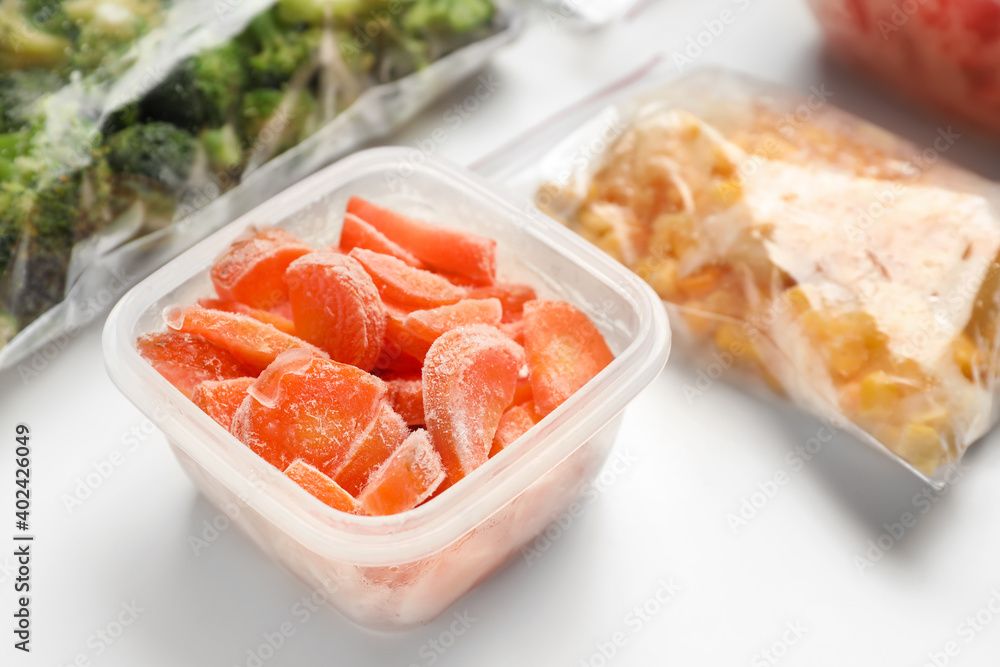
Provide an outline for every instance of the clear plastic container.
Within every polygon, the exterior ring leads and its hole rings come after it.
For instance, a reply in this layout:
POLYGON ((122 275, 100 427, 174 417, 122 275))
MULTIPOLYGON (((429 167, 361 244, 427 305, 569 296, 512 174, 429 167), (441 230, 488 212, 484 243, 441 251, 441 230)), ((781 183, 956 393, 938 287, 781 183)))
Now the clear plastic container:
POLYGON ((352 155, 275 197, 172 261, 128 293, 113 310, 104 329, 103 344, 108 372, 119 389, 162 429, 182 465, 201 490, 268 554, 319 591, 350 620, 374 629, 401 629, 429 622, 536 536, 571 503, 602 468, 618 432, 623 408, 663 368, 669 351, 670 331, 660 300, 648 286, 616 262, 526 203, 509 197, 470 172, 401 148, 379 148, 352 155), (540 295, 571 301, 596 323, 617 357, 612 364, 525 435, 451 489, 414 510, 390 517, 358 517, 329 509, 251 451, 188 400, 139 356, 133 343, 141 334, 164 329, 160 311, 174 303, 190 303, 212 291, 208 270, 216 256, 250 225, 279 224, 318 246, 338 240, 346 200, 356 194, 401 211, 497 239, 500 276, 534 285, 540 295))

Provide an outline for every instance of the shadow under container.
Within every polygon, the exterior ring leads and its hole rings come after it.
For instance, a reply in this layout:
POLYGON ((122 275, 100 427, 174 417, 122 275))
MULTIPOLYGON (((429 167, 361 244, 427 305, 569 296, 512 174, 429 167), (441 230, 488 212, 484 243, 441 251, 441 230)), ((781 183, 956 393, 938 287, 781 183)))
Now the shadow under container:
POLYGON ((106 364, 111 379, 164 433, 181 464, 203 493, 266 553, 297 575, 349 619, 371 629, 399 630, 429 622, 543 531, 556 515, 565 510, 600 471, 615 442, 625 405, 660 373, 669 352, 670 329, 656 293, 626 269, 528 204, 511 198, 468 171, 401 148, 377 148, 353 155, 283 192, 183 254, 129 292, 110 314, 102 337, 106 364), (187 399, 138 355, 134 341, 143 334, 164 330, 161 313, 166 306, 190 303, 213 292, 208 272, 215 258, 249 226, 278 225, 318 247, 338 241, 347 199, 355 195, 418 217, 497 240, 499 278, 533 285, 541 297, 564 299, 582 309, 596 324, 617 356, 610 366, 527 433, 452 488, 414 510, 387 517, 354 516, 328 508, 250 450, 187 399))

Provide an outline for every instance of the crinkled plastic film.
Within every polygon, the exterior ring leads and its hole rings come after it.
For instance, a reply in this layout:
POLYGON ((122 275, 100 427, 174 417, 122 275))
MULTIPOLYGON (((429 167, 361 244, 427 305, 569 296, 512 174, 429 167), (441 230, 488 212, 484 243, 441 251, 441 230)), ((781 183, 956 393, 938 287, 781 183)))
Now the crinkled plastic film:
POLYGON ((891 455, 932 484, 943 485, 966 450, 996 422, 1000 292, 1000 186, 950 164, 943 156, 958 137, 946 127, 927 146, 918 147, 835 107, 822 85, 799 94, 732 73, 710 69, 665 82, 654 64, 614 90, 564 114, 562 122, 536 130, 530 157, 509 149, 478 166, 481 171, 534 198, 536 205, 623 262, 651 285, 665 302, 679 336, 700 366, 734 378, 751 377, 806 410, 837 423, 891 455))
MULTIPOLYGON (((490 17, 473 30, 413 46, 413 53, 391 51, 387 35, 420 0, 388 3, 378 0, 325 4, 355 8, 355 19, 315 18, 316 48, 304 55, 304 64, 275 95, 279 101, 253 135, 241 125, 238 162, 221 167, 208 147, 225 143, 224 126, 213 136, 193 130, 195 147, 189 173, 165 186, 135 177, 109 176, 107 138, 129 125, 129 118, 195 57, 243 39, 262 14, 323 4, 312 0, 247 0, 243 2, 201 2, 179 0, 163 3, 166 10, 155 26, 120 53, 108 57, 101 71, 70 76, 66 84, 31 108, 45 120, 30 139, 44 148, 45 165, 27 186, 6 178, 4 134, 0 137, 0 221, 0 369, 17 365, 26 380, 38 371, 35 358, 45 347, 60 346, 104 312, 132 285, 173 256, 317 169, 397 128, 444 91, 482 67, 497 49, 515 38, 523 25, 519 12, 495 6, 490 17), (75 188, 71 204, 78 213, 56 243, 44 243, 47 219, 38 212, 61 204, 67 187, 75 188), (351 53, 357 55, 359 66, 379 69, 344 70, 351 53), (286 129, 300 118, 308 119, 292 134, 286 129), (18 220, 10 213, 23 209, 32 211, 18 220), (28 206, 19 205, 22 193, 32 197, 28 206), (311 97, 311 106, 295 105, 311 97)), ((241 91, 239 124, 245 123, 248 83, 241 91)))

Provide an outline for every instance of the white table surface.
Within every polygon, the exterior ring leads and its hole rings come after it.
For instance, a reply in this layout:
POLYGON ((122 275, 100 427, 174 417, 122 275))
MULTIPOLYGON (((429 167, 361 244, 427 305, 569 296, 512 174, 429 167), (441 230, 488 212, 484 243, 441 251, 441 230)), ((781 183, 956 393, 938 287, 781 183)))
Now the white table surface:
MULTIPOLYGON (((676 348, 665 372, 629 407, 617 447, 632 461, 538 559, 516 559, 456 604, 453 612, 474 620, 461 636, 451 638, 452 612, 427 627, 394 636, 359 631, 329 608, 304 621, 290 610, 310 590, 259 553, 235 530, 225 531, 197 556, 188 542, 218 513, 195 490, 156 431, 107 379, 100 351, 100 325, 88 328, 27 382, 14 370, 0 374, 0 514, 13 525, 13 443, 15 423, 26 422, 33 433, 33 653, 13 651, 13 548, 0 547, 1 665, 203 667, 257 664, 248 654, 288 620, 295 631, 263 666, 353 665, 777 665, 996 665, 1000 656, 1000 613, 1000 570, 1000 434, 994 432, 970 452, 963 478, 932 504, 917 496, 927 488, 902 468, 847 436, 838 436, 799 471, 785 457, 819 431, 819 422, 719 382, 690 404, 681 391, 698 373, 676 348), (726 517, 781 471, 788 476, 753 518, 735 532, 726 517), (858 557, 907 511, 916 519, 877 562, 859 572, 858 557), (118 464, 80 505, 68 510, 65 500, 91 472, 107 466, 115 451, 118 464)), ((673 52, 725 8, 733 9, 735 21, 705 49, 697 64, 724 63, 800 89, 824 83, 835 92, 834 101, 929 145, 938 125, 823 61, 817 27, 801 0, 663 0, 648 5, 633 19, 586 35, 547 25, 544 15, 485 72, 501 84, 492 98, 455 130, 445 123, 444 113, 475 90, 476 81, 467 82, 388 142, 412 146, 443 125, 450 129, 437 152, 466 164, 504 144, 528 127, 642 63, 655 51, 673 52)), ((1000 180, 999 152, 967 133, 948 156, 1000 180)), ((12 529, 0 529, 0 543, 9 545, 12 529)))

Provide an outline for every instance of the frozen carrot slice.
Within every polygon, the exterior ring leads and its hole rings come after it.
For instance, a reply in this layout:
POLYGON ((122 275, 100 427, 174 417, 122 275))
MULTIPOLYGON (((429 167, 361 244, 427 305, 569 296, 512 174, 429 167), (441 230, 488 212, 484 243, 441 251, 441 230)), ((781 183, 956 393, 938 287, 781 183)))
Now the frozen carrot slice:
MULTIPOLYGON (((392 356, 404 353, 422 362, 430 346, 430 342, 422 338, 405 326, 405 322, 410 312, 388 304, 385 309, 386 318, 385 343, 382 354, 392 356)), ((379 367, 388 368, 387 360, 379 360, 379 367)))
POLYGON ((255 378, 249 377, 242 377, 233 379, 216 381, 207 380, 199 384, 195 389, 191 398, 194 403, 228 431, 231 425, 233 416, 246 397, 250 386, 255 382, 255 378))
POLYGON ((440 456, 431 443, 425 430, 414 431, 371 477, 358 499, 363 512, 372 515, 385 515, 394 514, 412 509, 428 498, 447 476, 440 456))
POLYGON ((426 357, 422 376, 426 424, 434 445, 441 455, 450 480, 456 483, 486 461, 500 417, 512 401, 519 373, 525 361, 523 349, 493 327, 486 325, 469 325, 454 329, 440 336, 432 345, 426 357))
POLYGON ((164 332, 142 335, 136 342, 137 351, 145 359, 165 378, 189 398, 200 383, 207 380, 222 380, 246 376, 255 375, 254 371, 246 366, 229 351, 218 346, 200 336, 189 333, 164 332))
POLYGON ((395 410, 409 426, 419 426, 425 424, 423 400, 423 389, 422 380, 419 374, 411 377, 384 377, 388 388, 387 399, 395 410))
POLYGON ((267 310, 252 308, 238 301, 232 300, 201 298, 197 303, 204 308, 246 315, 265 323, 270 324, 279 330, 290 335, 296 335, 294 324, 292 320, 278 313, 267 310))
POLYGON ((422 359, 418 359, 402 350, 397 344, 387 338, 383 343, 383 347, 376 361, 375 372, 380 375, 391 374, 403 374, 420 373, 422 368, 422 359))
POLYGON ((524 302, 537 299, 537 294, 534 288, 529 285, 514 283, 497 283, 492 285, 475 288, 469 291, 468 298, 477 299, 498 298, 503 306, 503 322, 511 322, 520 318, 523 312, 524 302))
POLYGON ((439 276, 431 272, 415 268, 394 257, 359 248, 350 251, 349 256, 357 259, 371 276, 383 299, 395 305, 412 308, 432 308, 457 302, 465 296, 465 291, 439 276))
POLYGON ((537 423, 535 412, 532 405, 515 405, 508 409, 500 418, 489 455, 491 457, 515 441, 537 423))
POLYGON ((447 331, 463 325, 478 324, 496 325, 500 323, 502 312, 501 302, 495 298, 487 299, 465 299, 456 303, 431 309, 413 311, 406 318, 403 323, 407 329, 430 344, 447 331))
POLYGON ((586 315, 570 304, 560 301, 536 300, 525 303, 524 308, 524 348, 527 355, 530 380, 536 408, 542 416, 547 415, 609 364, 615 358, 600 333, 586 315))
POLYGON ((352 197, 347 203, 347 212, 355 215, 370 224, 387 237, 410 252, 429 266, 439 271, 461 275, 469 278, 478 284, 491 284, 495 281, 496 269, 496 242, 491 239, 434 225, 399 214, 371 203, 358 197, 352 197))
POLYGON ((285 271, 290 263, 299 257, 312 251, 311 247, 302 242, 290 232, 280 228, 260 229, 249 236, 235 241, 224 254, 217 259, 210 272, 211 279, 220 298, 239 301, 251 307, 266 310, 288 299, 287 290, 284 280, 285 271))
POLYGON ((385 462, 411 433, 403 419, 386 401, 380 407, 378 415, 367 433, 350 459, 335 476, 335 481, 349 493, 356 497, 361 491, 374 471, 385 462))
POLYGON ((508 322, 502 322, 498 328, 506 335, 517 343, 523 346, 524 340, 524 323, 523 319, 517 319, 519 320, 508 322))
POLYGON ((358 513, 359 505, 355 498, 332 479, 302 459, 296 459, 284 470, 285 474, 313 496, 332 508, 349 513, 358 513))
POLYGON ((234 415, 230 432, 268 462, 283 470, 298 457, 333 477, 350 460, 369 427, 376 418, 386 392, 385 382, 355 367, 314 356, 305 350, 291 350, 279 356, 261 375, 248 391, 248 395, 234 415))
POLYGON ((297 259, 289 265, 286 276, 296 329, 302 338, 326 351, 333 360, 354 365, 368 372, 373 368, 382 346, 386 327, 386 316, 380 296, 371 278, 358 261, 346 255, 323 252, 314 252, 297 259))
POLYGON ((298 338, 282 332, 272 326, 245 315, 207 309, 197 305, 184 308, 173 306, 164 310, 163 317, 168 327, 178 332, 197 334, 232 353, 237 359, 258 371, 268 366, 280 353, 293 348, 302 348, 322 357, 328 356, 325 352, 298 338))
POLYGON ((533 395, 529 378, 527 377, 519 378, 515 390, 514 396, 512 401, 512 405, 519 405, 527 402, 533 400, 533 395))
POLYGON ((350 213, 346 213, 340 239, 339 248, 346 253, 356 247, 365 249, 395 257, 409 265, 418 268, 424 268, 423 263, 412 254, 391 240, 370 224, 350 213))

